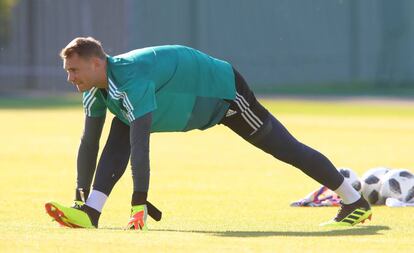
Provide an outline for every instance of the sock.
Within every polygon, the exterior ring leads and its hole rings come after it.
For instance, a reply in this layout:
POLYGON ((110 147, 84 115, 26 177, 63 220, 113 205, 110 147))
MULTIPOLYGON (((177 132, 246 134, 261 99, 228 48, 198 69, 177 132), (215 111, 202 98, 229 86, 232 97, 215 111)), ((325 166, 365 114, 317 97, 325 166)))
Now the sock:
POLYGON ((102 209, 106 201, 108 196, 101 192, 93 189, 86 201, 86 205, 96 210, 100 213, 102 212, 102 209))
POLYGON ((333 191, 338 194, 342 200, 343 203, 346 204, 351 204, 359 200, 361 197, 360 193, 353 188, 351 184, 350 184, 345 180, 343 180, 342 184, 336 189, 333 191))

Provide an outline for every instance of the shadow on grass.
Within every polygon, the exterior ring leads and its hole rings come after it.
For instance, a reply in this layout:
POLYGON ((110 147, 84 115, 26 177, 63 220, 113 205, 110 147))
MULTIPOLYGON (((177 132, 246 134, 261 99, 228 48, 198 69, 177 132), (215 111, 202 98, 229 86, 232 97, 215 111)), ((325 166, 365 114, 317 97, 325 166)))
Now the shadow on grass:
POLYGON ((319 237, 323 236, 327 237, 344 236, 376 235, 383 234, 379 232, 385 230, 390 230, 389 226, 359 226, 343 229, 335 229, 320 231, 313 231, 309 232, 303 231, 212 231, 190 230, 157 229, 152 230, 150 231, 169 232, 177 232, 210 234, 215 236, 224 237, 271 237, 275 236, 292 237, 319 237))

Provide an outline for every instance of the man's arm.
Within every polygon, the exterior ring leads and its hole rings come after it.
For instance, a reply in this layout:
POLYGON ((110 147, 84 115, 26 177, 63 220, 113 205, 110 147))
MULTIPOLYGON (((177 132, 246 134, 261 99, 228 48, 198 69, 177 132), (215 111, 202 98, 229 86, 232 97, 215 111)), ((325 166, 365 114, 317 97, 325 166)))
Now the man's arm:
POLYGON ((149 147, 150 131, 152 120, 152 113, 150 112, 138 118, 131 122, 130 131, 131 157, 132 176, 133 176, 134 191, 131 202, 132 206, 145 204, 146 202, 147 194, 149 186, 150 173, 149 154, 149 147))
POLYGON ((101 117, 93 117, 85 116, 85 123, 84 130, 78 152, 77 161, 77 185, 75 201, 85 201, 89 194, 91 184, 96 167, 97 156, 99 148, 99 142, 105 120, 105 116, 101 117))

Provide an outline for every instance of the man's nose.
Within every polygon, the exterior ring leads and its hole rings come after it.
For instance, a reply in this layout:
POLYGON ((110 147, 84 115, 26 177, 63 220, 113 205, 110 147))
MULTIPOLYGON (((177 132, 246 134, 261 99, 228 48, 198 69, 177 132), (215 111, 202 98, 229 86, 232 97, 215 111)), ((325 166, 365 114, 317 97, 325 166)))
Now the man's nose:
POLYGON ((71 83, 73 83, 75 79, 73 74, 68 74, 67 77, 67 81, 71 83))

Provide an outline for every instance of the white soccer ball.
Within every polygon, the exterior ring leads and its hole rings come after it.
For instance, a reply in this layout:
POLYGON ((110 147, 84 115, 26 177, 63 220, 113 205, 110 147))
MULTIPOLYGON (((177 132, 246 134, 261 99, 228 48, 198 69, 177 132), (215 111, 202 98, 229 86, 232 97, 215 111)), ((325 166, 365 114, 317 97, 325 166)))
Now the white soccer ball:
POLYGON ((351 184, 353 188, 359 192, 361 191, 361 183, 358 177, 358 176, 352 169, 343 167, 342 168, 338 168, 338 171, 344 176, 345 180, 351 184))
POLYGON ((390 169, 385 167, 377 167, 371 169, 364 173, 364 174, 361 179, 362 185, 361 192, 365 199, 371 204, 376 205, 380 205, 385 203, 385 198, 383 198, 380 194, 380 192, 382 184, 382 180, 381 180, 384 176, 390 169))
POLYGON ((397 199, 404 202, 414 202, 414 175, 409 171, 405 169, 399 169, 397 170, 392 170, 387 173, 382 179, 382 184, 380 192, 380 195, 386 199, 390 197, 397 199))

